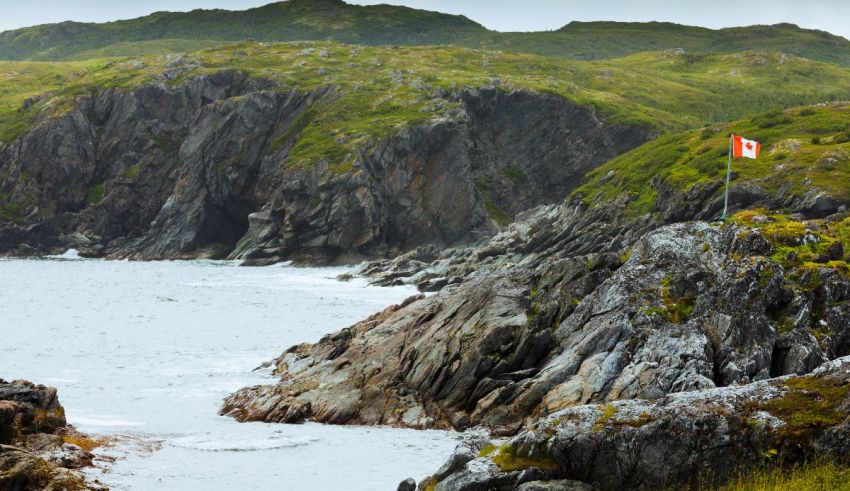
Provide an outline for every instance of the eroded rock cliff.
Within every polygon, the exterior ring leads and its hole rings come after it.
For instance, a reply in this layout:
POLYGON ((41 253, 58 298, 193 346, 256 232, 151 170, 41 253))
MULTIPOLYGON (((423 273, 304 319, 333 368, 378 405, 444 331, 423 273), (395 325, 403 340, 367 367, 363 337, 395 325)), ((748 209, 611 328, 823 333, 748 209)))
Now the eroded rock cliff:
POLYGON ((443 246, 467 242, 493 233, 517 213, 543 203, 560 201, 578 185, 587 171, 649 139, 650 135, 636 128, 605 124, 591 109, 542 93, 494 89, 459 90, 441 96, 457 108, 359 148, 350 166, 331 165, 320 159, 313 166, 286 166, 282 164, 312 118, 320 117, 322 103, 337 97, 332 84, 308 92, 278 88, 274 83, 231 70, 174 82, 163 79, 132 89, 107 89, 79 99, 76 108, 61 117, 47 120, 14 142, 0 146, 0 193, 16 207, 0 225, 0 251, 19 254, 55 252, 74 246, 88 255, 140 259, 226 257, 264 262, 292 259, 326 262, 390 256, 424 245, 443 246))

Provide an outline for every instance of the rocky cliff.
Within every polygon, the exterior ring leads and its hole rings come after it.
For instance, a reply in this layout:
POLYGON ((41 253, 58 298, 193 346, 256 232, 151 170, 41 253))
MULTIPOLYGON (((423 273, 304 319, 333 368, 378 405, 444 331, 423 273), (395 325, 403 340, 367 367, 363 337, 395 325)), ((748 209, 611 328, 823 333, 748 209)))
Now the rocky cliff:
MULTIPOLYGON (((840 215, 808 221, 766 211, 742 212, 726 224, 680 223, 657 228, 652 218, 627 219, 616 204, 590 208, 566 205, 543 207, 521 215, 519 221, 481 246, 434 254, 426 248, 366 268, 386 282, 409 281, 438 293, 414 298, 314 343, 292 347, 271 363, 279 383, 242 389, 227 398, 221 411, 242 421, 300 422, 308 420, 339 424, 385 424, 422 428, 468 428, 482 425, 496 435, 523 435, 522 428, 541 425, 565 411, 592 411, 614 401, 658 401, 678 392, 695 393, 693 400, 713 400, 713 389, 734 387, 793 374, 804 375, 838 357, 850 355, 850 276, 845 249, 850 244, 850 221, 840 215)), ((486 478, 463 476, 443 489, 511 488, 522 482, 545 478, 576 479, 597 483, 608 469, 594 463, 573 472, 544 472, 532 462, 537 471, 517 474, 485 472, 486 478)), ((657 474, 637 482, 650 487, 664 482, 683 483, 681 475, 657 474)), ((634 474, 613 475, 601 487, 613 489, 648 471, 637 469, 634 474)), ((571 458, 546 454, 543 471, 552 471, 571 458)), ((644 402, 635 419, 645 412, 656 419, 663 408, 644 402)), ((701 415, 687 413, 677 425, 700 425, 701 415)), ((659 455, 679 451, 660 442, 659 455)), ((789 463, 803 458, 780 448, 789 463)), ((687 448, 680 453, 685 460, 701 453, 687 448)), ((710 465, 723 465, 714 453, 710 465)), ((711 413, 713 405, 696 409, 711 413)), ((539 457, 524 450, 523 458, 539 457)))
MULTIPOLYGON (((786 377, 734 387, 673 394, 654 401, 640 400, 620 401, 604 405, 580 405, 554 413, 510 440, 497 446, 483 441, 459 448, 442 469, 419 484, 421 489, 450 490, 552 490, 559 489, 592 490, 692 488, 713 488, 742 471, 758 467, 774 460, 790 465, 808 459, 832 459, 848 465, 850 428, 850 356, 823 365, 812 374, 804 377, 786 377)), ((409 489, 415 484, 407 481, 405 485, 409 489)), ((824 490, 831 485, 824 481, 824 490)))
MULTIPOLYGON (((281 383, 244 389, 227 399, 223 411, 242 420, 291 421, 314 420, 337 423, 395 424, 404 426, 465 428, 483 424, 501 433, 512 433, 530 420, 574 405, 623 399, 662 397, 668 393, 726 386, 793 373, 805 374, 829 359, 848 354, 850 283, 844 261, 843 243, 828 235, 829 226, 812 222, 782 240, 808 251, 808 241, 816 241, 833 254, 794 264, 776 258, 775 236, 748 225, 715 226, 697 222, 666 226, 648 233, 622 255, 607 253, 580 254, 556 240, 557 247, 487 271, 486 247, 476 251, 484 269, 430 297, 415 298, 311 345, 294 346, 274 362, 281 383)), ((525 237, 553 237, 547 222, 539 222, 535 233, 526 230, 525 237)), ((582 220, 562 218, 564 222, 575 225, 582 220)), ((505 237, 497 237, 490 243, 498 245, 505 237)))
MULTIPOLYGON (((466 242, 496 231, 518 212, 539 204, 561 200, 578 185, 587 171, 647 140, 650 135, 637 128, 605 124, 589 108, 536 92, 489 89, 447 91, 442 97, 457 108, 358 148, 352 163, 344 168, 322 161, 310 166, 281 165, 323 103, 337 97, 332 85, 307 91, 281 89, 270 81, 230 70, 167 84, 168 71, 160 79, 133 89, 106 89, 78 99, 76 108, 59 117, 48 119, 13 142, 0 145, 0 195, 6 203, 0 229, 0 249, 7 254, 36 254, 78 248, 88 255, 145 259, 208 257, 249 259, 258 262, 298 259, 327 262, 393 255, 427 244, 442 246, 466 242)), ((173 78, 190 67, 185 60, 171 68, 173 78)))

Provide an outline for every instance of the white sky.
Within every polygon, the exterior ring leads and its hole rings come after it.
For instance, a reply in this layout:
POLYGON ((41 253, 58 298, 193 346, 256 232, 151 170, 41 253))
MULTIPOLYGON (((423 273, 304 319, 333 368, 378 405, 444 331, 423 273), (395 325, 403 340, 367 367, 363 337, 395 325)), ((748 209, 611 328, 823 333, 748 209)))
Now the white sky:
MULTIPOLYGON (((348 0, 352 3, 366 4, 389 3, 464 15, 492 29, 506 31, 522 31, 556 29, 574 20, 665 21, 716 28, 720 27, 791 22, 807 28, 821 29, 850 38, 850 0, 577 0, 348 0)), ((240 10, 269 3, 270 0, 0 0, 0 31, 33 25, 67 20, 100 22, 136 17, 160 10, 191 10, 195 8, 221 8, 240 10)))

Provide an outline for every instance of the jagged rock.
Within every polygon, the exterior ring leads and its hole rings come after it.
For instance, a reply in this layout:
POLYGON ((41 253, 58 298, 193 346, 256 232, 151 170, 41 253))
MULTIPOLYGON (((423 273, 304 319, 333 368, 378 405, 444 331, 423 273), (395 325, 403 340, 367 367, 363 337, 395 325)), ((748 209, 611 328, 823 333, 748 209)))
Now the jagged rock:
POLYGON ((103 489, 98 483, 87 483, 81 475, 71 471, 92 465, 92 455, 75 445, 69 444, 56 432, 72 430, 66 426, 64 411, 58 400, 56 389, 23 381, 6 382, 0 378, 0 488, 14 490, 70 490, 103 489))
POLYGON ((550 480, 548 481, 532 481, 521 484, 517 487, 517 491, 593 491, 593 487, 580 481, 564 480, 550 480))
POLYGON ((415 284, 421 291, 438 291, 446 285, 459 283, 471 277, 484 276, 511 268, 539 268, 557 259, 592 253, 619 253, 656 225, 650 218, 626 219, 621 213, 621 203, 613 202, 607 206, 588 209, 584 206, 567 204, 542 206, 519 214, 515 223, 485 242, 473 247, 450 249, 439 252, 434 249, 419 249, 393 259, 368 263, 358 272, 378 285, 415 284))
POLYGON ((50 463, 34 454, 12 446, 0 445, 0 488, 17 491, 69 491, 89 489, 81 476, 68 470, 50 463))
MULTIPOLYGON (((132 89, 108 89, 79 99, 78 107, 59 117, 46 120, 14 142, 0 147, 0 188, 14 202, 23 204, 18 219, 0 223, 0 253, 31 254, 64 252, 67 248, 85 249, 86 255, 141 259, 223 257, 266 263, 288 259, 317 262, 354 262, 369 258, 393 256, 421 246, 467 243, 492 234, 501 226, 496 221, 543 203, 560 201, 583 180, 584 173, 652 136, 642 129, 605 124, 591 109, 542 93, 489 89, 448 91, 438 97, 455 108, 423 123, 351 150, 351 170, 341 174, 322 160, 311 166, 282 166, 318 105, 339 96, 331 85, 307 92, 278 87, 268 80, 249 78, 241 72, 223 71, 186 78, 173 86, 157 81, 132 89)), ((168 81, 199 66, 189 57, 172 58, 163 79, 168 81)))
POLYGON ((848 444, 850 437, 850 356, 824 364, 809 376, 772 379, 742 386, 673 394, 655 401, 637 400, 619 401, 605 405, 582 405, 563 410, 542 419, 499 449, 469 462, 454 473, 441 479, 429 478, 439 490, 503 489, 543 489, 512 467, 519 465, 528 471, 543 468, 555 479, 576 480, 587 484, 574 489, 655 489, 669 487, 703 486, 707 483, 720 484, 740 470, 759 465, 769 458, 788 466, 819 456, 850 464, 848 444), (505 455, 521 458, 505 471, 498 464, 505 455), (799 401, 808 399, 819 401, 814 406, 801 406, 799 401))
POLYGON ((397 491, 416 491, 416 481, 412 478, 408 478, 400 483, 398 487, 397 486, 397 491))
MULTIPOLYGON (((221 411, 243 421, 299 422, 307 419, 328 423, 388 424, 421 428, 488 426, 497 433, 513 434, 525 423, 575 405, 625 399, 657 399, 671 393, 747 383, 789 373, 807 373, 826 360, 847 354, 848 322, 850 279, 825 266, 818 273, 822 284, 814 291, 797 288, 778 262, 756 253, 764 249, 747 238, 753 231, 736 225, 718 226, 697 222, 666 226, 650 232, 634 244, 626 261, 611 253, 562 258, 545 247, 489 270, 485 262, 479 271, 429 297, 416 297, 313 344, 294 346, 275 361, 279 384, 246 388, 228 397, 221 411), (810 325, 812 309, 823 313, 824 324, 810 325)), ((570 241, 557 239, 559 229, 548 228, 551 243, 561 247, 570 241)), ((502 244, 510 236, 496 236, 491 243, 502 244)))
POLYGON ((56 389, 23 381, 6 382, 0 378, 0 444, 9 444, 22 436, 40 433, 52 433, 66 425, 64 410, 58 400, 56 389))

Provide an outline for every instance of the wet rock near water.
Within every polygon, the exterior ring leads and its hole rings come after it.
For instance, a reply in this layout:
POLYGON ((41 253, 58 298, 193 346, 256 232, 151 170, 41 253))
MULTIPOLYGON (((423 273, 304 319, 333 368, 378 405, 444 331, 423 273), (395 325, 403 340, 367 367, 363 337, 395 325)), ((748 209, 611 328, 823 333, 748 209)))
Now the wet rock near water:
POLYGON ((74 470, 92 465, 93 454, 71 442, 91 441, 68 425, 65 420, 64 410, 58 400, 56 389, 23 381, 6 382, 0 378, 0 488, 14 490, 105 490, 105 486, 97 482, 87 482, 82 475, 74 470))
MULTIPOLYGON (((773 461, 789 466, 812 459, 833 459, 845 465, 850 463, 850 418, 850 356, 826 363, 809 375, 775 378, 746 385, 672 394, 655 400, 624 400, 601 405, 580 405, 550 414, 505 443, 498 442, 475 452, 477 456, 447 474, 438 473, 420 483, 436 490, 585 489, 605 490, 678 488, 721 484, 742 470, 773 461), (811 398, 811 406, 801 402, 811 398)), ((470 453, 470 449, 459 448, 458 453, 470 453)))
POLYGON ((246 388, 228 397, 221 411, 243 421, 298 422, 308 420, 339 424, 386 424, 419 428, 466 428, 482 425, 507 436, 545 416, 576 405, 628 399, 658 399, 675 392, 698 391, 741 384, 793 373, 806 374, 830 359, 850 354, 850 279, 825 264, 818 271, 820 284, 813 289, 768 256, 748 228, 732 224, 722 226, 695 222, 666 226, 648 233, 623 254, 595 253, 570 257, 531 254, 518 262, 484 274, 476 274, 429 297, 415 297, 315 343, 294 346, 273 362, 278 384, 246 388))

